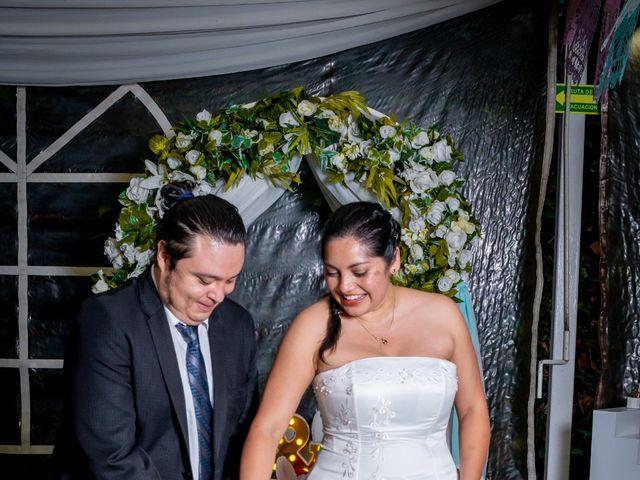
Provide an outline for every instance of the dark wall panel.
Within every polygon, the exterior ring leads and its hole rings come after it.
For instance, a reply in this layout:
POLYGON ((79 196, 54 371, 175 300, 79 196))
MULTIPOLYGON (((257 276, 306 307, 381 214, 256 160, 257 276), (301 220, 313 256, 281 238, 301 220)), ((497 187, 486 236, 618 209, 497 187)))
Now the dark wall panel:
POLYGON ((20 444, 20 420, 21 412, 20 379, 18 370, 11 368, 0 368, 0 385, 2 385, 3 393, 0 397, 0 443, 5 444, 20 444))
POLYGON ((113 234, 116 221, 121 207, 117 200, 119 193, 127 186, 122 184, 82 184, 34 183, 28 185, 28 261, 30 265, 93 266, 110 266, 103 252, 104 241, 113 234))
POLYGON ((62 369, 30 369, 31 416, 31 441, 32 445, 50 445, 54 443, 56 438, 57 430, 61 422, 61 415, 63 403, 63 373, 62 369))
POLYGON ((18 313, 18 277, 14 275, 0 275, 0 305, 2 305, 0 312, 0 358, 17 358, 19 353, 18 313))
POLYGON ((18 247, 17 228, 17 188, 15 183, 0 183, 0 244, 3 248, 0 248, 0 265, 13 265, 17 264, 18 247))
POLYGON ((87 277, 41 276, 30 276, 29 281, 29 318, 28 322, 29 342, 29 358, 60 359, 64 358, 65 345, 71 321, 76 313, 81 300, 90 295, 91 279, 87 277))
POLYGON ((607 155, 601 165, 601 188, 604 195, 599 200, 603 222, 601 236, 604 258, 601 282, 606 293, 601 320, 600 332, 607 345, 608 355, 603 357, 603 371, 598 393, 603 406, 623 405, 625 397, 635 389, 640 389, 640 187, 640 156, 638 152, 640 142, 640 51, 637 47, 640 31, 636 31, 632 41, 630 53, 622 84, 610 94, 610 105, 607 120, 603 122, 607 132, 607 155))
MULTIPOLYGON (((16 112, 16 87, 8 86, 0 86, 0 117, 3 121, 0 121, 0 151, 7 155, 11 159, 15 161, 17 149, 16 128, 17 115, 16 112)), ((4 173, 12 171, 0 162, 0 173, 4 173)))
POLYGON ((66 87, 58 88, 34 87, 27 89, 26 110, 27 125, 26 146, 27 161, 29 161, 50 145, 93 109, 117 87, 101 87, 66 87))

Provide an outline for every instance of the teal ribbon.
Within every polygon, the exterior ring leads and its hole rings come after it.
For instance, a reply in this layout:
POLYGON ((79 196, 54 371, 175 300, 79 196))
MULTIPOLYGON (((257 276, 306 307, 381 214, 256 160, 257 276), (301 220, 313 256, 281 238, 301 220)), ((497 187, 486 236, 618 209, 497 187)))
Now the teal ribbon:
MULTIPOLYGON (((467 288, 464 282, 460 282, 456 287, 458 291, 457 298, 460 302, 458 306, 464 318, 468 328, 479 365, 482 379, 483 378, 482 369, 482 361, 478 333, 471 299, 467 288)), ((452 455, 457 466, 460 462, 459 449, 459 423, 457 414, 454 407, 452 418, 452 430, 451 445, 452 455)))

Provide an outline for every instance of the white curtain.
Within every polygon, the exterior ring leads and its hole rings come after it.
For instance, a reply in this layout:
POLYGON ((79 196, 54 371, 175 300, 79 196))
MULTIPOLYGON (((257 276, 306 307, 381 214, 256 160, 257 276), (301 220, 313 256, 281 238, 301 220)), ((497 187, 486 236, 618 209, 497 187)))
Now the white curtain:
POLYGON ((0 0, 0 84, 23 85, 84 85, 117 84, 206 76, 249 70, 314 58, 385 39, 429 26, 494 4, 500 0, 279 0, 0 0))

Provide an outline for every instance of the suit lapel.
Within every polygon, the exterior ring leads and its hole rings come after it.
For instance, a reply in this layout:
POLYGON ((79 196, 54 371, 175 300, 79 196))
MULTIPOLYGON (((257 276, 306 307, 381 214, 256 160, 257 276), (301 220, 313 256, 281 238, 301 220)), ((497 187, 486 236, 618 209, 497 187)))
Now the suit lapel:
POLYGON ((218 308, 214 310, 210 319, 208 332, 210 344, 214 394, 214 462, 219 459, 221 441, 223 436, 226 420, 228 408, 228 389, 227 380, 228 376, 224 370, 229 367, 222 361, 226 356, 222 353, 226 350, 224 329, 226 325, 218 308))
POLYGON ((139 284, 141 304, 147 316, 147 321, 156 353, 158 358, 168 393, 179 423, 181 436, 188 452, 188 435, 185 400, 173 342, 164 310, 151 276, 152 266, 141 276, 139 284))

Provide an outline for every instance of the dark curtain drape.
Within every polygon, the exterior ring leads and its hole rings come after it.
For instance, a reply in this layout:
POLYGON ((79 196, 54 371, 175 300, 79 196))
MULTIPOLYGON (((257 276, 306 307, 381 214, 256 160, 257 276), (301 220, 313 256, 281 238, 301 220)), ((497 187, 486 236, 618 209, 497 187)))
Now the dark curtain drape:
MULTIPOLYGON (((623 405, 623 399, 640 386, 640 187, 640 155, 638 151, 640 140, 640 53, 637 42, 632 41, 630 54, 622 83, 618 88, 610 92, 609 109, 603 121, 603 153, 600 164, 600 206, 601 279, 602 309, 599 323, 600 345, 602 352, 602 369, 597 395, 597 408, 623 405)), ((638 38, 637 31, 634 40, 638 38)))

